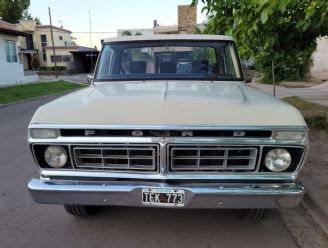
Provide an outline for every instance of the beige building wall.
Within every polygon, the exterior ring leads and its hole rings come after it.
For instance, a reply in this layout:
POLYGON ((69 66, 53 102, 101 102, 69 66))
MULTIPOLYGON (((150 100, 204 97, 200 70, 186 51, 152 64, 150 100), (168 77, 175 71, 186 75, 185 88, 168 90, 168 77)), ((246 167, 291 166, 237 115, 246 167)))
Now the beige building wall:
POLYGON ((327 36, 317 40, 317 46, 316 50, 312 55, 313 64, 312 65, 310 69, 310 77, 312 80, 323 81, 328 81, 328 38, 327 36))
POLYGON ((19 58, 20 62, 23 66, 24 70, 28 70, 29 68, 29 66, 27 56, 24 56, 24 54, 19 54, 19 58))
MULTIPOLYGON (((52 46, 51 35, 51 33, 50 28, 44 29, 46 28, 43 28, 39 30, 38 29, 35 31, 33 39, 35 43, 35 48, 38 49, 39 57, 41 66, 46 67, 48 67, 51 63, 47 55, 47 60, 45 61, 43 57, 43 52, 41 40, 41 35, 45 35, 46 37, 47 42, 47 46, 52 46)), ((67 44, 71 45, 71 33, 66 32, 55 29, 53 29, 53 34, 55 47, 58 46, 65 46, 65 40, 66 42, 66 46, 67 44), (60 35, 62 38, 62 40, 59 39, 60 35)), ((66 53, 63 55, 70 55, 69 50, 70 49, 63 49, 66 53)), ((61 54, 63 51, 56 49, 56 54, 61 54)), ((47 50, 46 53, 47 54, 47 50)))
MULTIPOLYGON (((64 49, 60 48, 62 49, 56 49, 56 56, 69 55, 71 57, 71 61, 69 62, 57 62, 57 66, 64 66, 68 67, 69 63, 72 62, 72 57, 70 51, 78 50, 76 49, 70 48, 64 49)), ((55 66, 55 63, 53 62, 51 62, 51 56, 53 56, 53 50, 49 48, 45 50, 47 51, 46 52, 47 60, 45 64, 45 67, 51 67, 55 66)))

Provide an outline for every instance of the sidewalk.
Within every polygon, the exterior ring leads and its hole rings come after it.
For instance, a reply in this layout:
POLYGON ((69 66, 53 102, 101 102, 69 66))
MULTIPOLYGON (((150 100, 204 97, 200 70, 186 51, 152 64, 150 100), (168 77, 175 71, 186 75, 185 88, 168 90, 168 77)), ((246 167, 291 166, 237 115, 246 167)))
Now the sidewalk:
POLYGON ((305 187, 307 191, 306 195, 302 204, 308 211, 315 220, 328 235, 328 135, 327 131, 321 130, 323 131, 310 131, 310 137, 311 147, 306 163, 303 168, 300 175, 300 180, 304 182, 305 187))
MULTIPOLYGON (((297 96, 307 101, 323 105, 328 106, 328 82, 324 82, 326 83, 319 84, 308 88, 288 88, 281 86, 276 86, 276 97, 280 98, 292 96, 297 96)), ((270 84, 264 84, 253 82, 249 84, 249 85, 262 91, 268 94, 273 95, 273 86, 270 84)))

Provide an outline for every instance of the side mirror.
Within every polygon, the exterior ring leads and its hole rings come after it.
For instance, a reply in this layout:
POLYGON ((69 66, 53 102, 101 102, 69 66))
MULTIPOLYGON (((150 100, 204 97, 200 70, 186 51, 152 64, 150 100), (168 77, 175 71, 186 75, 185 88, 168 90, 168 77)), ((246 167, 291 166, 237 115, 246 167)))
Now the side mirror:
POLYGON ((92 86, 93 82, 94 77, 91 75, 87 75, 87 81, 90 86, 91 84, 92 86))
POLYGON ((252 81, 252 76, 250 75, 245 75, 245 82, 247 83, 251 83, 252 81))
POLYGON ((244 60, 241 62, 244 75, 245 82, 247 83, 251 83, 252 81, 252 75, 251 71, 250 71, 253 66, 254 68, 254 62, 251 60, 244 60))

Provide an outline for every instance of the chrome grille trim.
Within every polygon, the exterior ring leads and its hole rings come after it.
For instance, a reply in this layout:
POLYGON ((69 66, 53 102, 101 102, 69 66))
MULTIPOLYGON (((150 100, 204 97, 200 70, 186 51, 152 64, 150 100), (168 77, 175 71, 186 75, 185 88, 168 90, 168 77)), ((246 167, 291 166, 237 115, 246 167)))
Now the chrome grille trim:
POLYGON ((158 145, 154 144, 107 144, 103 146, 77 146, 73 147, 73 155, 76 168, 81 169, 94 169, 119 171, 123 171, 128 172, 128 171, 149 172, 157 172, 159 168, 159 150, 158 145))
POLYGON ((193 145, 187 144, 176 144, 172 145, 168 145, 168 151, 169 171, 174 172, 204 172, 227 171, 240 171, 238 172, 247 171, 255 171, 257 165, 259 148, 253 147, 242 147, 224 146, 205 144, 197 144, 193 145))

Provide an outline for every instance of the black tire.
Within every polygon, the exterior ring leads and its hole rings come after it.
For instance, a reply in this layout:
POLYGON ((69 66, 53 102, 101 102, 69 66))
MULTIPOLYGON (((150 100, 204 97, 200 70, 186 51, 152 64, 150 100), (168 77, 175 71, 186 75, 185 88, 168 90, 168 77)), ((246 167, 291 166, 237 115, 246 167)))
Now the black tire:
POLYGON ((256 223, 261 221, 264 217, 267 211, 268 210, 262 209, 241 209, 243 210, 239 210, 239 212, 238 216, 243 220, 246 222, 252 223, 256 223))
POLYGON ((98 208, 94 206, 75 205, 64 205, 64 207, 67 213, 74 216, 82 217, 94 214, 98 211, 98 208))

